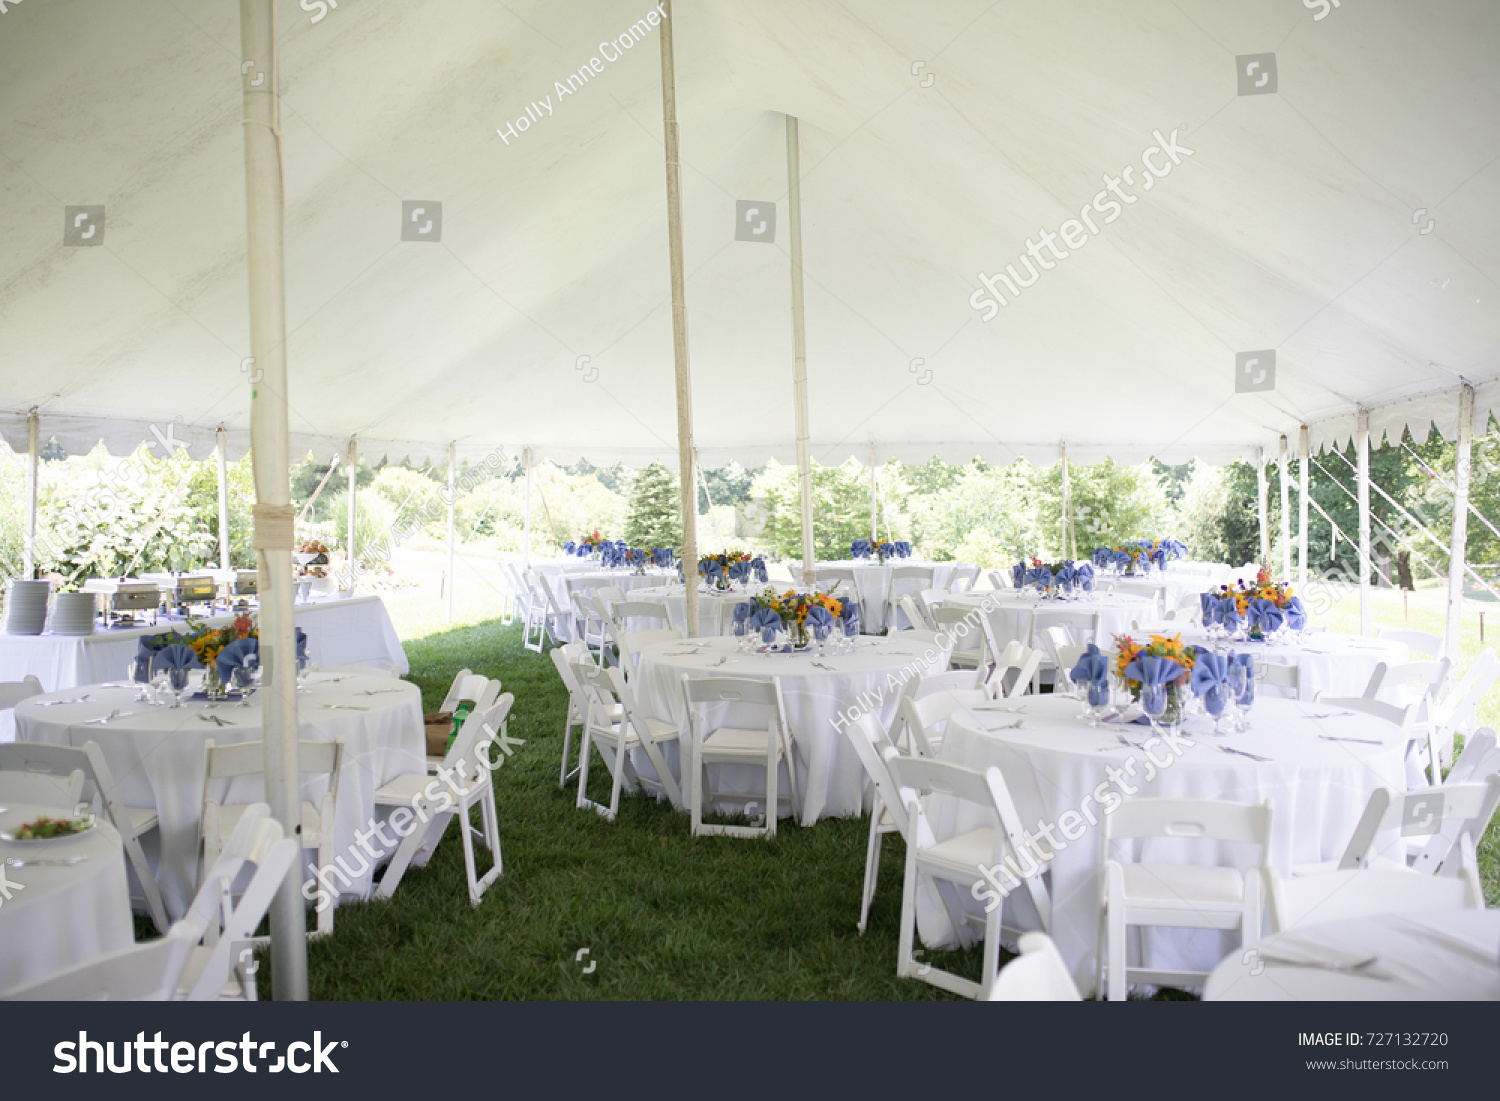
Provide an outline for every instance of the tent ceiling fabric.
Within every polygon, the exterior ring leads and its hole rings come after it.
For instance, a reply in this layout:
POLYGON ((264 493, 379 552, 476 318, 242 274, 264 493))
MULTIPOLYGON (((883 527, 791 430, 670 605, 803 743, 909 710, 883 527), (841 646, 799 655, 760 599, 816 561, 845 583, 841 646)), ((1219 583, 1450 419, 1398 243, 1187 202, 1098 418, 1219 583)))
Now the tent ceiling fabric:
MULTIPOLYGON (((801 119, 812 452, 823 463, 879 457, 1054 461, 1064 438, 1073 459, 1230 461, 1312 422, 1315 446, 1348 438, 1356 403, 1374 407, 1372 431, 1453 427, 1460 380, 1476 382, 1480 417, 1500 407, 1499 310, 1500 4, 1471 0, 1419 5, 1378 0, 1318 12, 1291 0, 1134 0, 1128 5, 933 0, 679 0, 676 32, 696 430, 705 465, 793 458, 789 285, 784 220, 771 244, 735 240, 737 199, 786 204, 783 111, 801 119), (1068 252, 986 322, 971 303, 980 274, 1016 266, 1042 228, 1057 234, 1128 164, 1134 201, 1068 252), (1275 390, 1236 394, 1236 352, 1276 351, 1275 390), (1275 53, 1275 94, 1237 94, 1237 55, 1275 53), (1144 191, 1141 157, 1176 130, 1180 161, 1144 191)), ((638 464, 676 454, 658 42, 654 28, 628 52, 611 45, 652 10, 647 0, 444 0, 440 5, 348 0, 337 6, 278 2, 287 191, 287 291, 293 446, 326 455, 357 434, 363 456, 441 460, 450 439, 466 461, 532 444, 538 457, 638 464), (440 240, 402 241, 403 201, 441 204, 440 240), (566 97, 556 87, 600 59, 566 97)), ((36 0, 0 15, 0 435, 24 448, 27 409, 70 451, 103 439, 117 453, 167 430, 205 455, 221 422, 242 452, 249 418, 241 78, 234 0, 36 0), (106 207, 101 247, 66 247, 58 235, 67 205, 106 207)))

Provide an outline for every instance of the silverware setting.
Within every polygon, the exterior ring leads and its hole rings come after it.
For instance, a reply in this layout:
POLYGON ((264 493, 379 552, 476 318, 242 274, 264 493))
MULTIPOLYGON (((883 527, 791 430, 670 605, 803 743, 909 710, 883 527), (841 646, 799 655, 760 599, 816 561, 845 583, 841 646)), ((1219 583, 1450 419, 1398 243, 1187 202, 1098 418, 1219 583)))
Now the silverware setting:
POLYGON ((1339 717, 1351 717, 1356 713, 1348 711, 1336 711, 1332 712, 1310 714, 1305 717, 1316 720, 1319 719, 1325 719, 1339 717))
POLYGON ((215 714, 210 713, 206 711, 199 711, 198 718, 203 721, 212 722, 221 727, 238 725, 234 723, 226 720, 215 714))
POLYGON ((66 858, 38 859, 26 859, 8 858, 4 861, 6 866, 17 868, 37 866, 73 866, 88 860, 87 854, 66 858))
POLYGON ((1216 747, 1226 753, 1239 755, 1260 762, 1272 762, 1271 758, 1266 757, 1224 745, 1216 747))
POLYGON ((370 709, 366 706, 354 705, 325 704, 321 705, 323 709, 356 710, 359 711, 367 711, 370 709))
POLYGON ((70 699, 43 701, 37 701, 36 706, 48 707, 50 706, 67 705, 83 703, 91 700, 91 695, 86 693, 82 696, 70 699))
POLYGON ((377 690, 363 690, 360 694, 368 696, 372 696, 377 694, 398 693, 402 690, 400 689, 381 689, 377 690))
POLYGON ((1319 734, 1318 739, 1339 742, 1353 742, 1363 744, 1379 746, 1385 744, 1378 740, 1349 737, 1337 737, 1324 734, 1319 734))
POLYGON ((1373 955, 1347 963, 1338 963, 1308 959, 1295 959, 1271 955, 1257 951, 1255 958, 1266 965, 1321 970, 1389 981, 1390 976, 1368 972, 1367 969, 1378 962, 1378 957, 1373 955))
POLYGON ((108 715, 88 720, 86 720, 85 725, 93 724, 102 725, 107 724, 110 720, 134 713, 126 712, 122 713, 119 709, 113 709, 108 715))

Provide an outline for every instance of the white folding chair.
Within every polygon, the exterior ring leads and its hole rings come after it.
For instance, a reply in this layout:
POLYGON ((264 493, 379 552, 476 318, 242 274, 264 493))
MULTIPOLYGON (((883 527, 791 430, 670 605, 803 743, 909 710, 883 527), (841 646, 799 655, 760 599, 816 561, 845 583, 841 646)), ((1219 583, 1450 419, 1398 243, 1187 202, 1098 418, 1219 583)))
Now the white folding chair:
POLYGON ((1380 692, 1385 691, 1395 697, 1390 701, 1400 704, 1424 701, 1429 703, 1436 701, 1447 679, 1450 663, 1447 658, 1434 660, 1406 662, 1389 664, 1382 662, 1375 667, 1363 693, 1366 699, 1377 699, 1380 692))
POLYGON ((795 756, 779 678, 770 681, 730 677, 695 677, 685 673, 682 677, 690 737, 689 752, 683 756, 683 781, 685 786, 691 773, 691 835, 719 835, 774 838, 781 798, 778 791, 778 771, 783 760, 787 766, 789 794, 787 798, 794 818, 801 817, 795 756), (713 790, 709 782, 709 765, 764 765, 766 776, 764 794, 742 794, 713 790), (747 807, 765 805, 765 826, 704 824, 703 813, 720 801, 742 802, 747 807), (763 727, 732 726, 712 722, 706 711, 725 707, 740 713, 735 722, 745 722, 744 713, 748 710, 759 712, 763 727))
MULTIPOLYGON (((948 721, 952 715, 968 707, 990 702, 991 698, 978 679, 977 671, 960 670, 955 672, 911 679, 898 700, 897 727, 909 742, 909 755, 935 758, 939 752, 948 721)), ((892 738, 893 744, 900 746, 903 740, 892 738)))
POLYGON ((551 601, 548 595, 547 582, 538 571, 530 569, 522 570, 512 564, 510 568, 514 576, 518 578, 518 591, 522 598, 523 644, 525 648, 538 653, 542 651, 548 633, 547 623, 551 601))
POLYGON ((986 641, 986 633, 981 623, 984 614, 977 608, 954 605, 940 605, 931 608, 933 629, 953 642, 949 654, 949 665, 953 668, 987 671, 989 662, 986 641))
MULTIPOLYGON (((469 683, 469 678, 475 676, 469 668, 465 667, 456 672, 439 710, 451 712, 455 709, 469 683)), ((471 694, 470 699, 474 698, 471 694)))
POLYGON ((1099 640, 1099 613, 1073 610, 1058 610, 1042 609, 1033 613, 1029 645, 1043 655, 1033 679, 1033 686, 1039 691, 1042 673, 1057 670, 1055 659, 1047 652, 1046 640, 1051 629, 1060 628, 1066 631, 1066 645, 1086 646, 1090 642, 1097 644, 1099 640))
POLYGON ((950 573, 946 587, 949 592, 957 594, 968 592, 974 587, 980 572, 979 566, 970 564, 956 566, 950 573))
POLYGON ((1127 928, 1134 925, 1239 930, 1244 948, 1260 941, 1264 875, 1268 867, 1272 810, 1270 801, 1257 805, 1194 799, 1137 798, 1126 800, 1103 820, 1100 838, 1101 889, 1098 955, 1100 988, 1107 988, 1109 1000, 1125 1000, 1130 982, 1201 986, 1208 973, 1129 967, 1127 957, 1127 928), (1112 841, 1148 842, 1160 839, 1215 841, 1257 846, 1259 862, 1248 869, 1180 863, 1156 863, 1115 859, 1109 850, 1112 841))
POLYGON ((1048 646, 1049 653, 1057 667, 1057 675, 1054 690, 1067 693, 1077 692, 1077 687, 1071 679, 1071 672, 1087 651, 1086 646, 1061 643, 1051 634, 1059 628, 1049 629, 1048 646))
POLYGON ((0 994, 0 999, 36 1001, 212 999, 225 996, 256 1000, 252 969, 231 953, 243 952, 297 858, 297 841, 286 837, 264 802, 246 809, 223 851, 206 876, 184 918, 172 926, 164 937, 105 955, 0 994), (230 889, 247 865, 254 870, 236 906, 230 889))
MULTIPOLYGON (((52 809, 60 816, 76 814, 83 790, 84 773, 77 769, 58 775, 18 768, 6 768, 0 765, 0 801, 31 804, 52 809)), ((10 745, 0 745, 0 750, 8 750, 10 745)))
MULTIPOLYGON (((908 630, 936 630, 936 627, 928 617, 925 611, 918 604, 917 595, 908 593, 902 596, 897 602, 897 606, 905 613, 908 630)), ((890 625, 890 630, 894 632, 898 630, 897 621, 893 619, 890 625)))
POLYGON ((375 791, 375 807, 413 811, 421 824, 403 837, 375 887, 375 897, 391 898, 409 866, 425 866, 439 843, 450 820, 457 818, 464 855, 468 895, 472 906, 479 906, 486 889, 504 873, 492 773, 497 766, 488 755, 495 740, 508 738, 507 721, 515 696, 505 692, 488 711, 474 715, 466 722, 446 754, 441 775, 447 777, 446 789, 429 795, 435 783, 427 773, 404 773, 375 791), (477 834, 492 854, 492 868, 478 876, 473 842, 477 834), (477 807, 480 812, 480 830, 475 830, 469 814, 477 807))
POLYGON ((1468 668, 1431 707, 1432 732, 1440 756, 1451 756, 1454 736, 1460 733, 1471 736, 1478 728, 1476 705, 1485 697, 1500 675, 1500 659, 1488 648, 1481 651, 1468 668))
POLYGON ((796 585, 797 580, 789 566, 781 562, 767 563, 767 574, 770 584, 780 587, 796 585))
MULTIPOLYGON (((965 997, 987 999, 997 975, 1007 896, 989 890, 995 897, 982 917, 983 955, 981 978, 978 983, 933 966, 919 963, 913 956, 917 894, 922 879, 931 880, 951 919, 960 945, 970 948, 974 939, 959 889, 978 899, 980 885, 991 883, 982 870, 988 861, 992 873, 1008 864, 1020 871, 1021 861, 1015 854, 1023 839, 1020 819, 999 769, 992 767, 982 773, 945 762, 901 755, 892 745, 882 750, 888 771, 906 811, 906 858, 897 969, 898 978, 916 978, 965 997), (999 826, 981 826, 944 841, 937 841, 927 818, 924 797, 943 796, 974 805, 991 814, 999 826)), ((1018 881, 1024 885, 1043 930, 1051 928, 1051 901, 1038 873, 1018 881)))
MULTIPOLYGON (((502 684, 498 678, 488 678, 481 674, 470 673, 466 676, 456 677, 449 693, 450 700, 445 698, 443 711, 455 712, 462 703, 467 702, 471 705, 466 722, 476 714, 480 714, 492 707, 501 694, 502 684)), ((445 756, 429 754, 426 758, 428 773, 435 775, 445 756)))
POLYGON ((681 794, 661 750, 661 743, 678 740, 679 730, 671 724, 640 715, 621 669, 601 670, 584 662, 575 671, 586 700, 576 807, 592 809, 611 822, 617 817, 621 791, 650 790, 667 797, 675 809, 682 810, 681 794), (592 748, 597 748, 612 778, 610 801, 602 805, 586 795, 592 748), (629 751, 638 748, 644 751, 656 776, 652 778, 642 777, 631 761, 629 751))
POLYGON ((894 630, 899 628, 900 618, 904 611, 900 603, 902 596, 933 588, 933 579, 934 569, 929 566, 894 566, 892 570, 886 612, 890 627, 894 630))
POLYGON ((38 678, 33 675, 28 675, 20 681, 0 683, 0 710, 13 708, 16 704, 26 699, 43 693, 43 688, 38 678))
POLYGON ((1175 620, 1180 621, 1186 621, 1194 625, 1201 625, 1202 607, 1198 592, 1190 592, 1182 594, 1175 608, 1175 620))
POLYGON ((1459 837, 1456 875, 1415 875, 1406 870, 1385 870, 1378 867, 1337 871, 1321 875, 1282 877, 1272 869, 1269 874, 1270 911, 1273 931, 1279 933, 1300 925, 1312 925, 1375 914, 1406 913, 1486 908, 1472 839, 1466 832, 1459 837))
POLYGON ((1163 617, 1167 587, 1165 582, 1141 578, 1119 578, 1112 582, 1113 591, 1122 595, 1143 597, 1151 601, 1153 615, 1158 618, 1163 617))
POLYGON ((1285 690, 1289 698, 1300 699, 1301 685, 1301 667, 1296 664, 1287 664, 1271 661, 1261 661, 1256 663, 1257 691, 1268 688, 1277 688, 1285 690))
POLYGON ((684 628, 672 626, 668 606, 660 601, 627 600, 616 602, 612 608, 612 626, 620 651, 621 664, 628 679, 634 676, 641 649, 658 642, 685 639, 684 628), (630 631, 626 626, 631 618, 663 623, 662 627, 630 631))
POLYGON ((596 655, 596 664, 602 664, 604 660, 603 654, 608 628, 607 612, 601 613, 596 603, 596 599, 604 584, 597 579, 564 577, 564 584, 571 608, 574 637, 583 640, 588 650, 596 655))
POLYGON ((1464 783, 1484 778, 1492 771, 1500 770, 1500 756, 1495 756, 1499 739, 1494 728, 1486 727, 1471 734, 1466 738, 1463 749, 1446 778, 1446 783, 1464 783))
POLYGON ((999 591, 1012 588, 1011 579, 1007 577, 1004 571, 996 570, 987 570, 985 576, 994 591, 999 591))
POLYGON ((1381 627, 1375 632, 1378 638, 1389 640, 1406 646, 1409 652, 1436 659, 1444 656, 1444 640, 1435 635, 1419 631, 1381 627))
POLYGON ((81 797, 95 804, 95 813, 105 813, 121 837, 128 864, 140 886, 147 908, 158 931, 166 934, 169 924, 160 890, 139 839, 159 827, 158 809, 129 807, 119 799, 113 776, 97 743, 89 740, 82 748, 44 743, 20 742, 0 745, 0 787, 3 787, 3 774, 10 770, 62 779, 71 787, 74 776, 82 777, 81 797))
POLYGON ((1015 698, 1024 694, 1033 683, 1042 660, 1041 652, 1012 639, 996 656, 994 668, 989 677, 987 686, 992 696, 997 697, 1015 698), (1007 689, 1006 680, 1012 673, 1014 677, 1007 689))
POLYGON ((989 1001, 1081 1001, 1082 997, 1056 945, 1046 933, 1030 932, 1022 935, 1019 940, 1020 956, 1002 968, 989 996, 989 1001))
MULTIPOLYGON (((1331 697, 1318 693, 1317 702, 1362 713, 1389 723, 1399 728, 1407 738, 1406 756, 1409 760, 1424 749, 1432 770, 1432 778, 1428 780, 1428 784, 1436 784, 1442 780, 1435 746, 1429 729, 1419 729, 1417 722, 1419 705, 1415 704, 1399 707, 1382 701, 1360 697, 1331 697)), ((1417 765, 1424 770, 1426 765, 1417 765)))
POLYGON ((1375 789, 1336 868, 1343 871, 1375 867, 1384 870, 1409 870, 1424 874, 1459 875, 1459 863, 1452 859, 1460 837, 1466 835, 1476 843, 1482 840, 1500 802, 1500 774, 1492 770, 1484 779, 1476 782, 1446 783, 1437 787, 1399 793, 1383 788, 1375 789), (1400 831, 1393 844, 1388 842, 1377 849, 1377 840, 1383 833, 1389 838, 1393 831, 1400 831), (1407 856, 1419 838, 1427 840, 1421 849, 1407 856))
MULTIPOLYGON (((259 741, 218 746, 211 738, 205 742, 205 773, 199 826, 200 868, 205 876, 224 850, 225 839, 233 834, 241 818, 259 803, 225 803, 223 794, 215 795, 216 785, 227 791, 236 779, 264 776, 264 745, 259 741)), ((303 799, 300 804, 300 845, 317 852, 318 868, 332 865, 338 789, 343 759, 344 739, 340 736, 331 741, 299 741, 298 746, 298 777, 327 776, 327 790, 317 806, 303 799)), ((318 912, 317 937, 333 932, 334 907, 330 905, 318 912)))
MULTIPOLYGON (((568 704, 565 716, 564 743, 560 773, 559 788, 565 788, 568 780, 578 772, 577 766, 570 768, 572 734, 574 727, 582 727, 585 720, 586 702, 573 667, 586 656, 587 651, 582 642, 574 642, 555 648, 548 653, 569 694, 568 704)), ((612 717, 618 719, 618 714, 612 717)))
POLYGON ((858 929, 861 936, 867 927, 869 912, 877 886, 883 836, 892 833, 907 834, 906 808, 885 764, 884 749, 892 744, 880 733, 871 738, 859 723, 845 725, 845 732, 874 788, 872 799, 858 929))

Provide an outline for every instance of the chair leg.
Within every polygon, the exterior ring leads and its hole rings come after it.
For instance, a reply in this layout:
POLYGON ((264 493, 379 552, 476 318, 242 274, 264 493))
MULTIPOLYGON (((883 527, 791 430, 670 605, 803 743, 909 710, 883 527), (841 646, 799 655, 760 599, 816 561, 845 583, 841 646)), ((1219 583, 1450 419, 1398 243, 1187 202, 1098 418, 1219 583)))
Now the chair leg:
POLYGON ((560 789, 565 789, 569 773, 569 763, 571 755, 571 746, 572 730, 575 724, 573 716, 573 706, 570 700, 568 715, 565 721, 565 738, 561 764, 559 785, 560 789))
POLYGON ((129 825, 127 821, 124 829, 120 829, 121 834, 126 836, 125 851, 139 883, 154 925, 160 934, 165 935, 170 925, 165 909, 159 886, 151 872, 150 867, 140 843, 138 835, 129 834, 129 825))
POLYGON ((690 760, 684 763, 682 773, 685 779, 689 774, 689 765, 692 771, 692 791, 690 811, 690 836, 700 836, 702 832, 702 813, 704 794, 706 783, 706 768, 702 765, 701 750, 695 729, 693 742, 688 746, 690 760))
POLYGON ((1127 1001, 1128 989, 1127 950, 1127 926, 1125 918, 1115 899, 1111 900, 1106 912, 1108 949, 1108 1001, 1127 1001))
POLYGON ((903 978, 912 976, 915 969, 913 951, 915 924, 917 871, 912 852, 908 851, 903 882, 903 893, 898 946, 897 976, 903 978))
POLYGON ((883 837, 879 828, 879 823, 883 810, 883 805, 877 792, 872 810, 866 857, 860 916, 857 928, 861 935, 867 930, 869 913, 878 881, 879 864, 883 837))
POLYGON ((579 750, 580 754, 578 771, 579 777, 575 805, 579 808, 585 807, 588 802, 586 793, 593 745, 593 737, 589 726, 586 722, 581 734, 579 750))

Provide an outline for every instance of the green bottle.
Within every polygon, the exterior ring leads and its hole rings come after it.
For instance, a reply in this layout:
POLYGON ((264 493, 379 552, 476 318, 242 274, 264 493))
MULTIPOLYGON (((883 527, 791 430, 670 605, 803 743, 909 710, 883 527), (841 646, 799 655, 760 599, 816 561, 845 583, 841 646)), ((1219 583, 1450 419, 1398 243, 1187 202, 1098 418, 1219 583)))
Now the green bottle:
POLYGON ((461 727, 473 708, 473 702, 465 700, 459 703, 454 711, 453 720, 453 725, 448 742, 448 748, 451 748, 461 727))

